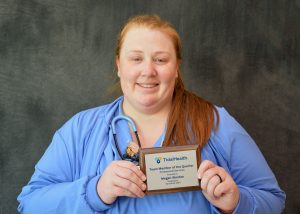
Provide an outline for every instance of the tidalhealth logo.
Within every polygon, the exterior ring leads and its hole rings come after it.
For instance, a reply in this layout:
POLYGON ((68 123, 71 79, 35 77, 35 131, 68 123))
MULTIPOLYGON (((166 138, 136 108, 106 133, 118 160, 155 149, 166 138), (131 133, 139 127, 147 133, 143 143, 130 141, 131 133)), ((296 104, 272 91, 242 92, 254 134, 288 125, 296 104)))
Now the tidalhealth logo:
POLYGON ((155 157, 155 162, 156 160, 157 164, 161 164, 160 163, 162 159, 162 157, 155 157))

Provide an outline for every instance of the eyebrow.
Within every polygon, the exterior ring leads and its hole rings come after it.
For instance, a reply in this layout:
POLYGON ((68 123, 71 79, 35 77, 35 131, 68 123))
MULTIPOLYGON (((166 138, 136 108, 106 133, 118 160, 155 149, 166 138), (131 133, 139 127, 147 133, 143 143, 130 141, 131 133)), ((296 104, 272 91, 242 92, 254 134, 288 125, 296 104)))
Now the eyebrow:
MULTIPOLYGON (((166 51, 158 51, 154 52, 155 55, 160 54, 166 54, 170 55, 170 53, 166 51)), ((143 53, 143 51, 139 50, 132 50, 130 51, 126 52, 128 53, 143 53)))
POLYGON ((126 52, 128 53, 143 53, 143 51, 137 50, 132 50, 130 51, 126 52))
POLYGON ((170 55, 170 53, 166 51, 158 51, 154 53, 157 54, 166 54, 170 55))

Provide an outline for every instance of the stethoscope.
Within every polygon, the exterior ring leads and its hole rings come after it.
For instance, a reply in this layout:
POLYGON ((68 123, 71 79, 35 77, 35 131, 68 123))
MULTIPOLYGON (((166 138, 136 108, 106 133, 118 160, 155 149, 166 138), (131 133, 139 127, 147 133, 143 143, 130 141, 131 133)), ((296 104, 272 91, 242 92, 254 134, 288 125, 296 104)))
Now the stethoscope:
POLYGON ((117 115, 119 116, 114 117, 111 123, 113 137, 115 145, 117 149, 119 155, 122 159, 123 160, 128 160, 135 163, 138 163, 139 159, 138 154, 133 155, 135 156, 129 156, 127 153, 125 154, 123 156, 119 146, 117 139, 116 129, 115 125, 116 126, 117 121, 122 120, 126 120, 130 125, 136 137, 138 144, 139 148, 141 148, 141 145, 140 140, 138 135, 136 126, 132 119, 130 117, 122 115, 117 115))

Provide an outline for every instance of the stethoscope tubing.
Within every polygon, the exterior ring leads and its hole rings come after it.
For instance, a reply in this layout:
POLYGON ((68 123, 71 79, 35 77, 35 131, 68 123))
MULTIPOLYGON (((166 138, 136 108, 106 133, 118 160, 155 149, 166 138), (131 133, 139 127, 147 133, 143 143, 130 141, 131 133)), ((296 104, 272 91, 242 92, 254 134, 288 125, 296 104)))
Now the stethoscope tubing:
POLYGON ((137 130, 136 126, 134 122, 130 117, 122 115, 117 115, 119 116, 114 117, 111 123, 112 131, 114 142, 120 157, 121 157, 122 160, 126 160, 125 159, 122 155, 120 148, 118 144, 117 137, 116 128, 116 124, 118 120, 126 120, 130 125, 135 135, 138 142, 139 147, 141 148, 141 145, 137 130))

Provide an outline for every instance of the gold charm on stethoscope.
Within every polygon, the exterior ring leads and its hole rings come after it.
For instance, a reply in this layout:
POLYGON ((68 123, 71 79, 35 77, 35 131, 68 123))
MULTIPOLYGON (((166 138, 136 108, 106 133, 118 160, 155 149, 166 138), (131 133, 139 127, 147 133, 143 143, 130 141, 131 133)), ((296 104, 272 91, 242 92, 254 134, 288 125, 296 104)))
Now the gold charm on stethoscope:
POLYGON ((126 158, 129 158, 134 160, 138 160, 138 155, 139 147, 136 143, 132 142, 129 142, 126 149, 126 158))

